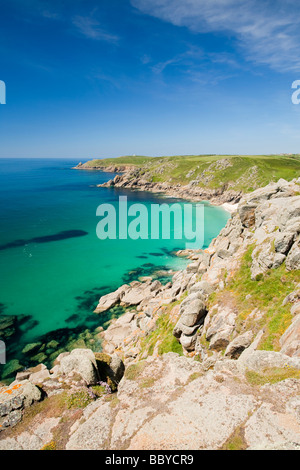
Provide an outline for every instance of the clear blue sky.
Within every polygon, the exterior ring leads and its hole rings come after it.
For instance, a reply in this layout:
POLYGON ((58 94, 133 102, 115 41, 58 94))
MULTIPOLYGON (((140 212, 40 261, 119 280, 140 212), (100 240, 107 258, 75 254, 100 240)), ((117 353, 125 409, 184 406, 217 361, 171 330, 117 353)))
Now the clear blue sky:
POLYGON ((72 157, 82 160, 131 154, 148 155, 167 155, 212 153, 229 154, 300 153, 300 106, 292 103, 292 82, 300 79, 300 3, 295 0, 130 0, 11 0, 1 1, 0 18, 1 37, 0 46, 0 79, 6 83, 8 104, 0 105, 0 157, 72 157))

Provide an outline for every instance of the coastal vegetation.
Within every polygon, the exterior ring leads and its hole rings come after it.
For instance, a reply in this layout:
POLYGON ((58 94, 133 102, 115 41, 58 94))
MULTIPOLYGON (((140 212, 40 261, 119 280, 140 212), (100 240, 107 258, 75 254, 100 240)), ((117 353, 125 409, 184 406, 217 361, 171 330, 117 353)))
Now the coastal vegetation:
POLYGON ((300 280, 300 270, 287 271, 284 263, 276 269, 269 269, 265 273, 258 275, 256 279, 251 279, 251 274, 252 256, 255 245, 250 245, 240 259, 240 267, 231 279, 226 282, 226 275, 224 275, 224 280, 226 284, 225 288, 218 293, 211 294, 209 301, 210 310, 213 310, 214 306, 222 302, 230 302, 239 311, 236 321, 236 331, 241 332, 247 330, 257 333, 260 329, 264 328, 264 334, 259 345, 259 349, 279 351, 280 349, 279 339, 291 324, 293 317, 290 311, 290 306, 284 303, 284 299, 295 289, 300 280), (258 319, 250 315, 256 308, 260 313, 260 318, 258 319))
POLYGON ((152 355, 156 347, 157 355, 163 355, 164 353, 173 352, 177 353, 181 356, 183 353, 182 346, 176 339, 173 334, 174 327, 176 322, 170 316, 170 306, 173 307, 175 303, 169 306, 169 308, 165 308, 165 313, 159 316, 156 321, 156 325, 155 329, 146 336, 141 342, 141 356, 145 353, 148 355, 152 355))
POLYGON ((138 170, 139 177, 152 183, 167 182, 173 185, 179 184, 183 185, 192 184, 196 186, 214 189, 224 186, 236 191, 250 192, 271 182, 283 178, 289 181, 297 176, 300 170, 300 155, 295 155, 216 155, 147 157, 139 156, 125 156, 116 158, 94 159, 83 164, 81 169, 116 169, 124 167, 138 170))

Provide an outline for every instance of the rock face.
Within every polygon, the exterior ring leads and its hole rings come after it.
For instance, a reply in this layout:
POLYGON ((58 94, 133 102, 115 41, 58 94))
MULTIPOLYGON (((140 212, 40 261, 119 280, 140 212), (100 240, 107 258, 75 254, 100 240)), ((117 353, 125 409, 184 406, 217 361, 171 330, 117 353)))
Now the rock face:
POLYGON ((115 306, 121 300, 129 286, 125 285, 123 285, 114 292, 113 292, 101 297, 97 306, 95 310, 95 313, 100 313, 106 311, 111 308, 115 306))
POLYGON ((95 397, 91 387, 101 385, 102 389, 106 389, 107 393, 115 391, 124 374, 124 365, 119 356, 115 355, 110 356, 102 353, 94 353, 88 349, 74 349, 71 353, 67 352, 59 355, 55 362, 56 365, 49 371, 45 365, 41 364, 35 367, 18 373, 14 382, 9 386, 4 386, 0 388, 0 432, 9 427, 15 426, 22 418, 24 409, 39 401, 45 396, 50 397, 68 391, 71 393, 78 393, 84 396, 88 396, 95 397))
POLYGON ((149 191, 157 193, 163 193, 173 197, 181 197, 184 199, 188 199, 196 201, 211 201, 212 203, 219 204, 229 203, 234 204, 238 202, 242 197, 242 193, 238 191, 223 188, 215 189, 208 189, 206 186, 200 187, 191 183, 187 185, 176 185, 175 189, 174 186, 165 182, 159 183, 150 182, 139 176, 139 172, 135 169, 120 176, 118 174, 114 179, 102 184, 98 185, 100 187, 112 187, 126 188, 143 191, 149 191))
POLYGON ((252 342, 253 337, 253 333, 250 331, 245 332, 245 333, 238 336, 233 340, 229 343, 225 351, 225 357, 228 357, 232 359, 238 359, 242 352, 250 346, 252 342))
POLYGON ((79 349, 74 349, 70 354, 62 358, 60 362, 60 370, 62 374, 67 375, 71 373, 76 373, 80 375, 85 382, 89 385, 93 385, 97 383, 99 379, 96 360, 94 354, 91 350, 79 349))
POLYGON ((100 313, 105 311, 120 303, 125 306, 132 306, 139 305, 143 301, 148 298, 154 297, 158 293, 162 287, 161 283, 158 281, 153 281, 153 283, 151 279, 143 283, 138 281, 134 281, 128 285, 124 285, 119 288, 114 292, 108 294, 100 298, 98 305, 95 310, 95 313, 100 313))
POLYGON ((204 319, 207 312, 205 306, 204 297, 199 291, 189 294, 186 298, 181 304, 179 313, 180 317, 174 329, 173 333, 176 338, 178 338, 183 347, 188 351, 194 349, 196 341, 197 335, 196 333, 204 319))
POLYGON ((209 322, 205 325, 206 333, 206 338, 210 343, 209 349, 218 351, 227 347, 230 342, 230 338, 235 326, 236 313, 229 308, 219 308, 216 313, 211 319, 209 316, 209 322))
MULTIPOLYGON (((124 365, 119 356, 115 355, 110 356, 102 353, 94 353, 88 349, 75 349, 68 353, 64 354, 56 360, 56 365, 51 372, 50 377, 65 379, 69 377, 78 376, 80 377, 86 386, 95 385, 99 383, 99 381, 105 382, 109 381, 110 385, 117 385, 121 379, 124 373, 124 365)), ((32 380, 32 374, 29 379, 32 380)))
MULTIPOLYGON (((61 444, 63 449, 72 450, 117 450, 121 449, 140 450, 251 449, 287 449, 292 450, 300 448, 299 394, 299 380, 291 379, 271 385, 266 385, 258 391, 247 379, 237 366, 239 361, 227 360, 218 362, 214 370, 205 372, 201 364, 190 358, 179 356, 173 353, 169 353, 157 358, 151 357, 128 368, 120 383, 116 397, 111 402, 105 398, 100 398, 87 406, 79 417, 74 416, 71 426, 65 428, 61 444)), ((28 444, 37 449, 41 448, 41 426, 47 426, 47 441, 59 445, 56 441, 60 424, 52 418, 47 417, 43 423, 39 422, 34 428, 29 427, 25 435, 21 434, 16 437, 0 437, 0 449, 17 449, 28 448, 28 444), (51 432, 55 424, 56 434, 51 432)), ((63 421, 66 421, 67 414, 63 414, 63 421)))
POLYGON ((290 356, 300 357, 300 314, 298 313, 294 318, 291 324, 280 339, 281 348, 281 352, 290 356))
POLYGON ((5 386, 0 388, 0 431, 7 427, 16 425, 22 418, 22 410, 27 407, 29 407, 32 403, 41 399, 42 395, 40 390, 28 380, 25 380, 18 383, 13 384, 7 387, 5 386))

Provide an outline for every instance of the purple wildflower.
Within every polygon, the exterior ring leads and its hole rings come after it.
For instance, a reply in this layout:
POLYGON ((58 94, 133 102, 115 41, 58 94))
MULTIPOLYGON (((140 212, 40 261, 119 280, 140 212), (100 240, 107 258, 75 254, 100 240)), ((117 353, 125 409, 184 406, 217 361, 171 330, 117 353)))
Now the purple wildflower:
POLYGON ((111 394, 112 392, 110 386, 109 387, 108 383, 102 381, 98 381, 100 382, 97 382, 97 384, 105 388, 107 394, 111 394))

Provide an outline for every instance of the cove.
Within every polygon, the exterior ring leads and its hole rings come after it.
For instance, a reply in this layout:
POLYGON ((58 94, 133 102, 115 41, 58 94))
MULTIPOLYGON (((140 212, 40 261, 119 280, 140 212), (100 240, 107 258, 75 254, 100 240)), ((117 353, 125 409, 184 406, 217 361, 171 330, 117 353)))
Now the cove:
MULTIPOLYGON (((114 290, 124 283, 156 271, 179 270, 186 266, 187 260, 174 256, 173 251, 185 248, 185 240, 167 240, 160 237, 155 240, 121 240, 99 240, 96 233, 97 219, 96 210, 99 205, 105 203, 117 205, 119 196, 127 196, 129 207, 139 202, 146 205, 166 203, 165 197, 149 193, 110 188, 97 188, 96 185, 108 181, 114 174, 95 171, 82 171, 72 170, 78 161, 58 159, 0 159, 0 247, 0 293, 1 315, 20 317, 20 338, 13 345, 15 351, 30 342, 35 341, 55 330, 74 330, 80 328, 95 328, 100 322, 99 316, 92 313, 101 295, 114 290)), ((210 206, 207 202, 204 213, 205 222, 204 249, 226 224, 230 215, 221 208, 210 206)), ((168 198, 167 202, 181 204, 180 200, 168 198)), ((9 353, 11 344, 8 337, 6 345, 9 353)))

